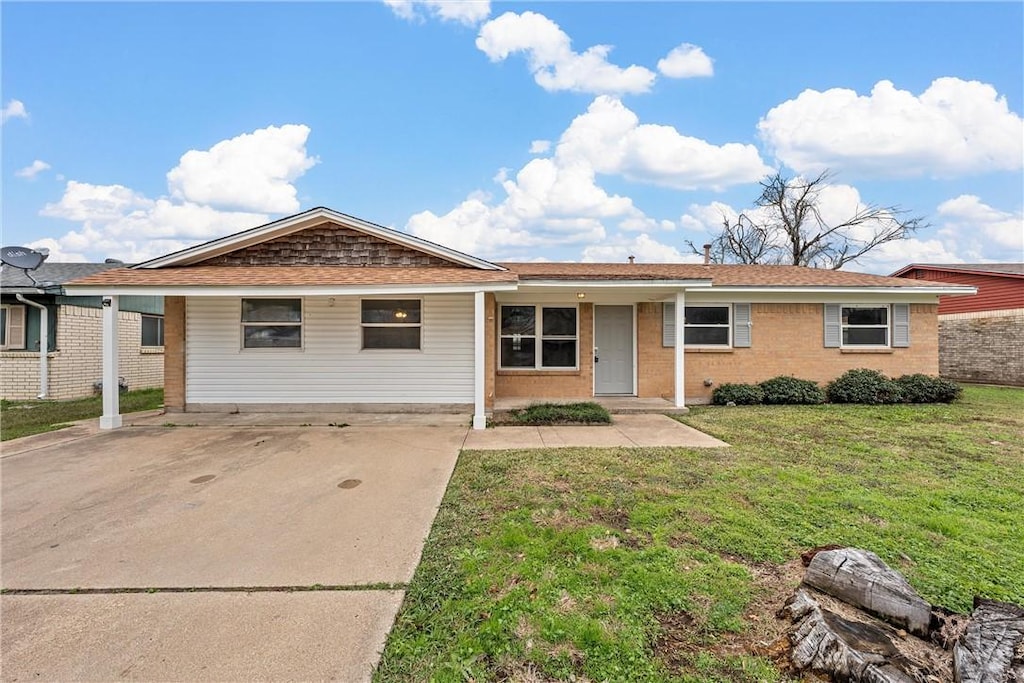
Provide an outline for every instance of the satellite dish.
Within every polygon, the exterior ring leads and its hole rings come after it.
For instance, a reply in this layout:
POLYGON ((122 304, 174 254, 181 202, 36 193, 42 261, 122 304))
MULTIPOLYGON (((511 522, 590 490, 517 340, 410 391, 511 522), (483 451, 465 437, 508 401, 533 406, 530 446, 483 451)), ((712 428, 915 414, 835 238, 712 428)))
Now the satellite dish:
POLYGON ((47 257, 48 254, 41 253, 30 248, 24 247, 11 246, 0 248, 0 260, 4 264, 27 271, 37 269, 47 257))

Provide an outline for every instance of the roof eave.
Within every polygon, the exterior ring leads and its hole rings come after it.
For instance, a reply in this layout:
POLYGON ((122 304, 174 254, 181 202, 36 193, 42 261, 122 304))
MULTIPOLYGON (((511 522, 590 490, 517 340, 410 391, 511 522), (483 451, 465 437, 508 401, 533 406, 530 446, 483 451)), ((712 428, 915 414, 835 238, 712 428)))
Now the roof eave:
POLYGON ((955 285, 943 286, 869 286, 860 285, 850 286, 803 286, 781 285, 777 286, 755 285, 725 285, 712 287, 713 291, 722 292, 763 292, 820 294, 824 293, 889 294, 914 294, 960 296, 973 295, 977 293, 977 288, 970 286, 955 285))
POLYGON ((287 296, 353 296, 438 294, 513 291, 518 287, 516 282, 488 282, 484 283, 393 284, 329 285, 126 285, 122 284, 102 285, 73 285, 66 287, 67 294, 74 296, 119 296, 123 295, 204 297, 209 296, 256 297, 287 296))

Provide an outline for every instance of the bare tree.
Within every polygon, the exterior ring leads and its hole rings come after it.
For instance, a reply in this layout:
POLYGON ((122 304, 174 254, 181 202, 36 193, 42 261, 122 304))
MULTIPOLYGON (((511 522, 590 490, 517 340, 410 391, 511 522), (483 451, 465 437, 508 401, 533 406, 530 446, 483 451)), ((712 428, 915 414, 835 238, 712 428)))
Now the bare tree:
MULTIPOLYGON (((837 222, 830 222, 822 216, 820 203, 822 190, 829 185, 831 174, 826 170, 810 181, 801 177, 786 178, 779 172, 761 182, 762 192, 754 205, 763 210, 754 215, 741 214, 733 221, 723 215, 723 230, 711 240, 711 259, 719 263, 744 263, 783 264, 834 269, 839 269, 883 244, 903 239, 927 225, 922 217, 911 217, 899 206, 859 205, 850 216, 837 222)), ((687 241, 694 253, 700 254, 693 243, 687 241)))

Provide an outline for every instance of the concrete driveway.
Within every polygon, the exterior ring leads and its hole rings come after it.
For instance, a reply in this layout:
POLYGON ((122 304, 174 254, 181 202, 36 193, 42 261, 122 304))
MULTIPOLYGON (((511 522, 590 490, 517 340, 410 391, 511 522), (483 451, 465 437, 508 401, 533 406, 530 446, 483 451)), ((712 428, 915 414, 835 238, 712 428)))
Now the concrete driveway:
POLYGON ((253 680, 368 679, 413 572, 467 430, 462 420, 442 425, 393 424, 344 427, 137 427, 61 440, 6 444, 0 464, 2 483, 0 582, 7 592, 2 598, 3 680, 253 680))

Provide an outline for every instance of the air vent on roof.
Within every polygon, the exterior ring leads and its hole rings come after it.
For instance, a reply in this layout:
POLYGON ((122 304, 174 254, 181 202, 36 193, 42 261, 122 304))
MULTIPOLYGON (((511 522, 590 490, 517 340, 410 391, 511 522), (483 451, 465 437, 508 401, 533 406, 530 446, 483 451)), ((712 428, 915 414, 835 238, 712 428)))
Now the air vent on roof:
POLYGON ((125 263, 121 260, 113 258, 106 258, 103 263, 110 264, 123 264, 125 263))

